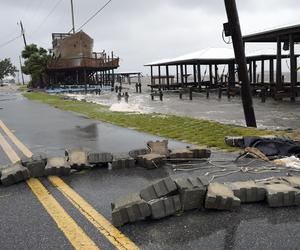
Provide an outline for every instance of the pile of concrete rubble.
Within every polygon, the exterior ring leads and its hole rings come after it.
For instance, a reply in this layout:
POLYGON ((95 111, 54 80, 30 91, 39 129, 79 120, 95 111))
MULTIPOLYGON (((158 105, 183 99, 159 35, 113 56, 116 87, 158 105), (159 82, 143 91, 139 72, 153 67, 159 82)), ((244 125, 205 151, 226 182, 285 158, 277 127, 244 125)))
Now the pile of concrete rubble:
POLYGON ((221 183, 211 183, 203 176, 198 176, 193 178, 179 178, 167 177, 146 187, 139 192, 122 198, 111 204, 112 210, 112 221, 114 225, 118 227, 125 224, 150 219, 159 219, 187 211, 199 209, 232 210, 239 208, 242 203, 250 203, 266 201, 270 207, 300 206, 300 176, 288 177, 276 177, 262 180, 241 182, 221 183))
POLYGON ((113 169, 128 168, 139 166, 148 169, 154 169, 162 166, 167 158, 170 159, 176 160, 176 158, 209 158, 211 153, 209 149, 194 147, 187 147, 182 149, 168 150, 168 140, 153 142, 151 141, 147 143, 147 148, 143 149, 133 150, 128 153, 119 154, 91 152, 87 152, 81 149, 69 150, 65 150, 65 157, 61 156, 49 157, 43 154, 36 154, 29 158, 28 157, 21 159, 21 161, 6 166, 0 167, 1 184, 7 186, 32 178, 42 177, 54 175, 61 176, 67 175, 71 173, 71 171, 87 169, 96 166, 108 166, 113 169))

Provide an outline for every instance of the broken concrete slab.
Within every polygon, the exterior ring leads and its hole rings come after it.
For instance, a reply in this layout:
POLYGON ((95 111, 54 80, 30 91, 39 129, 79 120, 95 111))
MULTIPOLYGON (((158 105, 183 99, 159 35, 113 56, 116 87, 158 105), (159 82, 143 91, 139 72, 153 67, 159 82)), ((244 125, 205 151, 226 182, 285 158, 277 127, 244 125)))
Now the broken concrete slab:
POLYGON ((30 176, 34 178, 44 176, 44 172, 47 161, 47 158, 45 154, 34 154, 33 156, 29 158, 27 156, 26 158, 22 158, 21 163, 22 161, 22 165, 28 169, 30 173, 30 176))
POLYGON ((77 170, 81 170, 86 168, 90 166, 88 162, 87 154, 88 153, 80 149, 73 149, 71 150, 66 150, 65 153, 68 162, 71 167, 77 170))
POLYGON ((253 181, 247 181, 243 182, 240 182, 224 183, 233 191, 234 195, 240 199, 242 203, 246 203, 259 202, 265 200, 266 196, 266 191, 263 185, 257 183, 253 181))
POLYGON ((240 136, 226 136, 225 138, 225 142, 228 146, 235 147, 242 147, 244 144, 244 137, 240 136))
POLYGON ((142 155, 138 156, 137 158, 137 162, 140 166, 145 168, 148 169, 153 169, 161 167, 164 163, 165 156, 159 155, 160 154, 151 153, 150 154, 142 155))
POLYGON ((189 158, 187 159, 191 158, 194 158, 194 153, 190 150, 187 148, 178 148, 180 149, 175 149, 170 152, 170 155, 169 155, 171 159, 176 159, 189 158))
POLYGON ((128 168, 132 168, 136 166, 136 161, 131 157, 127 154, 114 154, 113 156, 112 167, 113 169, 128 168))
POLYGON ((113 155, 110 153, 103 153, 89 152, 87 156, 87 159, 88 163, 94 165, 107 164, 113 161, 113 155))
POLYGON ((208 188, 205 200, 205 208, 209 209, 224 210, 232 210, 237 208, 240 207, 241 202, 239 198, 235 196, 232 190, 227 186, 223 184, 217 183, 211 183, 208 187, 208 188))
POLYGON ((143 200, 148 201, 160 198, 165 196, 169 196, 173 194, 177 191, 177 187, 174 181, 171 177, 166 177, 168 178, 161 179, 160 181, 156 182, 145 188, 140 191, 140 196, 143 200))
POLYGON ((268 205, 271 207, 280 207, 293 206, 295 205, 300 206, 300 191, 297 189, 292 187, 287 184, 272 184, 268 185, 265 185, 268 205))
POLYGON ((49 157, 47 160, 47 164, 45 168, 45 176, 56 175, 61 176, 70 174, 71 168, 70 166, 64 157, 49 157))
POLYGON ((182 206, 182 210, 185 211, 202 208, 204 206, 204 202, 208 184, 208 180, 205 180, 205 177, 197 177, 195 178, 179 178, 175 179, 175 182, 177 186, 179 192, 181 204, 182 206))
POLYGON ((156 142, 151 141, 147 142, 147 144, 151 151, 151 153, 167 156, 169 155, 168 142, 168 140, 164 140, 160 141, 154 141, 156 142))
POLYGON ((138 193, 135 193, 128 196, 122 198, 111 204, 112 210, 112 219, 113 225, 117 226, 118 227, 130 222, 134 222, 144 220, 151 215, 150 207, 149 206, 146 201, 142 200, 138 193))
POLYGON ((22 166, 20 162, 19 162, 9 165, 2 169, 1 174, 1 183, 5 186, 13 185, 13 184, 26 180, 30 178, 30 174, 28 169, 23 166, 22 166))
POLYGON ((192 146, 187 146, 187 150, 188 148, 192 153, 193 151, 193 158, 206 159, 210 158, 211 154, 211 150, 208 149, 204 147, 192 146))
POLYGON ((150 152, 152 151, 148 148, 142 148, 144 149, 139 149, 133 150, 129 152, 129 156, 136 160, 137 160, 138 157, 144 155, 152 153, 150 152))
POLYGON ((152 219, 160 219, 168 216, 173 215, 182 210, 181 205, 179 194, 174 196, 165 197, 158 199, 152 200, 147 203, 149 204, 151 211, 151 215, 152 219))

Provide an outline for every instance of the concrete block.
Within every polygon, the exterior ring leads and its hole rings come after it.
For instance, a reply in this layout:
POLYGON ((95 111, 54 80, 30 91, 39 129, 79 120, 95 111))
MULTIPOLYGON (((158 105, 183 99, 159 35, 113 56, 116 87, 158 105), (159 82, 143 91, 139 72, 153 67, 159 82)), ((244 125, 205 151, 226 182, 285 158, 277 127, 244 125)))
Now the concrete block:
POLYGON ((169 155, 168 142, 168 140, 164 140, 160 141, 156 141, 156 142, 151 141, 147 142, 147 144, 151 151, 151 153, 167 156, 169 155))
POLYGON ((107 164, 113 161, 113 155, 110 153, 103 153, 89 152, 87 158, 88 163, 91 164, 96 165, 103 164, 107 164))
POLYGON ((178 149, 175 149, 171 151, 170 155, 169 155, 171 159, 175 159, 178 158, 176 159, 189 158, 187 159, 191 158, 194 158, 194 153, 190 150, 187 148, 182 148, 178 149))
POLYGON ((204 206, 204 202, 207 189, 206 181, 203 181, 202 178, 177 178, 179 179, 175 179, 175 182, 179 191, 180 199, 183 211, 185 211, 202 208, 204 206))
POLYGON ((1 172, 1 183, 5 186, 13 185, 13 184, 26 180, 30 178, 29 170, 23 166, 22 166, 20 162, 6 166, 1 172))
POLYGON ((151 211, 151 215, 152 219, 160 219, 168 216, 173 215, 182 210, 181 205, 179 194, 174 196, 165 197, 158 199, 149 201, 148 203, 150 207, 151 211))
POLYGON ((235 147, 242 147, 240 146, 244 145, 244 137, 240 136, 226 136, 225 138, 225 142, 228 146, 235 147))
POLYGON ((171 177, 168 177, 163 179, 145 188, 140 191, 140 196, 143 200, 148 201, 160 198, 165 196, 169 196, 177 192, 177 187, 174 181, 171 177))
POLYGON ((112 167, 113 169, 128 168, 132 168, 136 166, 136 163, 134 159, 127 154, 114 154, 113 156, 112 167))
POLYGON ((295 205, 300 206, 300 191, 297 189, 292 187, 287 184, 272 184, 268 185, 265 185, 268 205, 271 207, 278 207, 293 206, 295 205))
POLYGON ((31 177, 35 178, 44 176, 44 172, 47 161, 47 159, 46 155, 42 154, 36 154, 29 158, 22 158, 21 163, 22 161, 22 165, 28 169, 31 177))
POLYGON ((151 213, 149 205, 145 201, 140 198, 139 194, 132 194, 130 195, 122 198, 111 204, 112 208, 112 224, 118 227, 130 222, 134 222, 144 220, 151 215, 151 213))
POLYGON ((193 158, 207 159, 210 158, 211 154, 211 150, 210 150, 206 148, 194 146, 190 147, 188 145, 187 149, 189 149, 192 153, 193 151, 193 158))
POLYGON ((136 160, 137 160, 138 157, 142 155, 150 154, 151 152, 152 151, 148 148, 142 148, 144 149, 139 149, 133 150, 129 152, 129 156, 136 160))
POLYGON ((65 153, 68 162, 71 167, 77 170, 81 170, 90 166, 88 162, 87 154, 88 153, 80 149, 74 149, 72 150, 66 150, 65 153))
POLYGON ((70 174, 71 168, 70 166, 64 157, 49 157, 47 160, 47 164, 45 168, 45 176, 56 175, 60 176, 62 175, 66 175, 70 174))
POLYGON ((205 200, 205 208, 209 209, 224 210, 232 210, 239 207, 241 202, 239 198, 235 196, 232 190, 228 187, 222 184, 218 183, 211 183, 208 187, 208 188, 205 200))
POLYGON ((266 196, 266 191, 263 185, 256 183, 253 181, 247 181, 243 182, 238 182, 226 183, 227 186, 233 191, 234 195, 240 199, 242 203, 248 203, 257 202, 265 200, 266 196))
POLYGON ((164 163, 165 156, 163 156, 158 154, 152 153, 144 155, 141 155, 137 157, 137 161, 138 165, 147 169, 153 169, 161 167, 164 163))
POLYGON ((291 177, 284 177, 284 180, 290 185, 295 188, 300 189, 300 176, 293 176, 291 177))
POLYGON ((133 204, 141 200, 139 193, 133 193, 119 198, 113 202, 111 204, 111 208, 112 210, 116 209, 133 204))

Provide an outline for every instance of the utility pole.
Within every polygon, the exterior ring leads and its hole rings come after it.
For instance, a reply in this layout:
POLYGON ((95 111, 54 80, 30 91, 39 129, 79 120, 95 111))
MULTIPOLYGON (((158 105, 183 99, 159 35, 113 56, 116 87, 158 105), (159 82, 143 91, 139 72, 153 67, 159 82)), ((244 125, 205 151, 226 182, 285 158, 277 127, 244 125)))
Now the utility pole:
POLYGON ((71 0, 71 7, 72 21, 72 25, 73 35, 75 32, 75 26, 74 15, 74 11, 73 0, 71 0))
POLYGON ((22 80, 22 84, 25 85, 23 71, 22 72, 22 67, 21 56, 19 56, 20 69, 22 80))
POLYGON ((23 37, 25 48, 27 45, 24 29, 23 26, 22 21, 20 21, 21 33, 23 37))
POLYGON ((245 118, 247 127, 257 127, 255 115, 252 98, 251 91, 247 69, 247 65, 246 60, 244 44, 242 39, 242 35, 240 25, 236 2, 235 0, 224 0, 228 19, 228 23, 224 24, 225 35, 230 37, 231 35, 235 54, 235 59, 238 66, 238 70, 239 80, 241 83, 241 95, 242 99, 245 118))

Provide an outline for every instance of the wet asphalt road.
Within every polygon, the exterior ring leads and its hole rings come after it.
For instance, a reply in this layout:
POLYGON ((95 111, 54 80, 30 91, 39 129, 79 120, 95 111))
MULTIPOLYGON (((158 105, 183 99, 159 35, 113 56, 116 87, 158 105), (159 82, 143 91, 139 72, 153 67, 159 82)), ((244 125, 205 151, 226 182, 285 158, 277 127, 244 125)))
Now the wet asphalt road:
MULTIPOLYGON (((300 243, 300 208, 269 209, 264 203, 253 205, 243 205, 240 211, 230 212, 196 211, 158 221, 148 221, 125 226, 120 229, 142 249, 299 249, 300 243)), ((34 152, 45 152, 49 154, 63 154, 65 148, 70 148, 82 147, 88 150, 120 152, 125 152, 132 149, 144 147, 146 142, 157 137, 87 119, 79 115, 61 111, 39 103, 27 101, 18 94, 0 92, 0 120, 4 121, 9 128, 15 132, 16 136, 34 152), (1 99, 11 99, 3 102, 1 99)), ((0 249, 72 249, 72 247, 25 183, 21 183, 7 188, 0 187, 0 249)), ((73 174, 63 179, 99 212, 110 220, 110 202, 122 195, 137 191, 150 182, 166 176, 175 174, 169 167, 150 171, 146 171, 141 168, 122 170, 95 169, 73 174)), ((43 183, 74 219, 102 249, 115 249, 91 224, 89 224, 81 215, 46 179, 40 179, 43 183)), ((269 174, 254 175, 237 173, 217 180, 226 181, 267 177, 269 174)), ((235 155, 224 153, 214 152, 213 157, 218 158, 234 159, 235 155)), ((9 162, 4 153, 0 150, 0 166, 9 162)), ((170 147, 179 147, 185 145, 178 142, 170 142, 170 147)), ((197 174, 207 170, 193 172, 197 174)))

